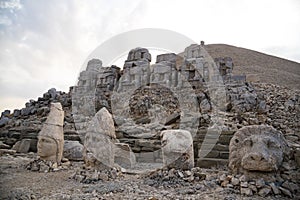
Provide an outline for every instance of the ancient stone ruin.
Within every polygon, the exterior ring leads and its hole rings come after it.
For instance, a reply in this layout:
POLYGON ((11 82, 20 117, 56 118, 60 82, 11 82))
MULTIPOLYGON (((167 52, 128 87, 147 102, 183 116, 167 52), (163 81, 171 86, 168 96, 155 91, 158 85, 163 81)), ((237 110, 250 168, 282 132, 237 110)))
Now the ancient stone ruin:
POLYGON ((229 166, 232 170, 236 172, 245 170, 250 171, 256 171, 265 172, 278 171, 285 157, 287 161, 290 151, 288 145, 283 136, 281 132, 277 130, 270 126, 260 125, 254 125, 252 126, 247 126, 240 129, 235 133, 230 142, 229 151, 230 151, 229 160, 229 166))
POLYGON ((47 160, 52 161, 58 163, 60 163, 63 155, 64 139, 63 130, 63 126, 64 112, 60 103, 51 103, 50 110, 50 112, 45 123, 44 124, 40 132, 39 131, 37 149, 38 154, 42 160, 47 160))
POLYGON ((102 165, 110 167, 114 167, 114 147, 113 140, 116 139, 114 124, 111 114, 107 110, 106 108, 102 108, 101 110, 97 112, 93 119, 90 122, 87 130, 87 134, 85 135, 84 148, 84 156, 85 162, 87 166, 96 167, 102 167, 96 165, 102 165), (97 161, 98 164, 92 163, 97 161))
POLYGON ((149 50, 140 47, 130 50, 123 67, 113 66, 102 66, 102 60, 94 59, 89 61, 85 70, 81 72, 76 86, 72 86, 67 94, 52 88, 36 101, 31 99, 24 108, 3 112, 0 121, 0 155, 21 155, 30 152, 37 153, 41 159, 51 162, 51 166, 40 161, 31 163, 28 168, 32 171, 45 172, 73 169, 72 162, 82 167, 72 175, 71 179, 84 184, 103 183, 122 179, 122 173, 135 174, 143 173, 143 184, 153 187, 162 187, 166 188, 189 185, 185 195, 204 191, 209 188, 213 191, 229 191, 247 196, 258 195, 262 196, 281 195, 289 198, 298 197, 299 193, 300 142, 299 129, 300 98, 298 93, 272 85, 247 83, 245 75, 234 75, 234 61, 229 57, 212 58, 206 53, 204 42, 200 45, 193 44, 185 48, 181 54, 170 53, 158 55, 154 64, 149 50), (53 167, 53 163, 61 164, 53 167))

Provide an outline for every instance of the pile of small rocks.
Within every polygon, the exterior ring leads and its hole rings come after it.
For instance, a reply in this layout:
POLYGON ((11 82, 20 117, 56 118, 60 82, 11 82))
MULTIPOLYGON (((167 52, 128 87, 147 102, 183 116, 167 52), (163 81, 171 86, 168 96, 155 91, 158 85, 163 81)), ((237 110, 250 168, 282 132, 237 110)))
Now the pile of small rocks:
MULTIPOLYGON (((150 110, 153 110, 153 106, 155 105, 159 105, 163 108, 165 109, 166 115, 167 116, 174 113, 179 112, 180 112, 179 107, 179 102, 170 89, 167 88, 162 86, 153 84, 153 85, 149 86, 145 86, 140 88, 135 91, 131 98, 129 102, 130 109, 130 113, 136 122, 137 123, 147 123, 151 122, 151 116, 150 110)), ((160 113, 163 110, 159 110, 160 113)))
POLYGON ((202 172, 201 168, 197 167, 195 168, 190 169, 192 170, 183 170, 175 169, 173 168, 169 170, 167 169, 160 169, 150 173, 142 176, 145 180, 144 183, 151 186, 157 187, 162 186, 167 188, 172 186, 173 187, 177 185, 177 186, 184 185, 184 186, 189 185, 192 183, 196 183, 206 179, 206 174, 202 172))
POLYGON ((76 171, 70 178, 75 180, 81 183, 87 184, 98 183, 96 182, 115 180, 115 179, 123 177, 123 175, 121 171, 119 169, 115 168, 110 168, 112 169, 106 169, 99 171, 100 170, 96 170, 88 169, 90 170, 81 169, 76 171))
POLYGON ((290 198, 296 197, 299 198, 300 192, 300 188, 295 180, 285 180, 278 176, 272 180, 266 181, 262 178, 250 179, 246 177, 248 176, 242 175, 229 175, 223 174, 217 178, 217 183, 224 188, 231 189, 236 193, 239 193, 243 195, 248 196, 258 195, 264 197, 270 195, 274 195, 277 197, 281 196, 286 196, 290 198))
POLYGON ((63 157, 62 162, 59 166, 56 162, 47 161, 39 159, 36 159, 30 162, 26 167, 27 170, 42 172, 46 172, 45 173, 49 172, 53 172, 66 169, 70 169, 69 168, 71 164, 71 163, 68 159, 64 158, 63 157))

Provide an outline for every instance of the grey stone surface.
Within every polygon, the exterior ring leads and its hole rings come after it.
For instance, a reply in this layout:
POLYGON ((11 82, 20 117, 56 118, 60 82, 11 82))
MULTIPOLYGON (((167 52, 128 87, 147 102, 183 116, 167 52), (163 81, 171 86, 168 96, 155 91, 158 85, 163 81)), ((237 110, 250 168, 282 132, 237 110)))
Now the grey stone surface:
POLYGON ((63 155, 64 137, 63 131, 64 117, 64 112, 60 103, 51 103, 50 112, 38 136, 38 155, 39 155, 41 159, 55 162, 60 163, 63 155))
POLYGON ((66 158, 70 160, 80 161, 83 160, 83 145, 78 142, 80 141, 71 141, 65 140, 64 145, 64 149, 63 154, 64 158, 66 158))
POLYGON ((234 171, 263 171, 268 172, 278 170, 285 156, 288 156, 289 152, 289 148, 281 132, 277 130, 270 126, 262 125, 254 125, 252 126, 247 126, 242 128, 235 133, 230 142, 229 151, 230 149, 229 163, 229 167, 234 171))
POLYGON ((11 120, 7 117, 2 117, 0 120, 0 127, 3 127, 11 120))
POLYGON ((136 159, 135 155, 132 151, 129 145, 124 143, 115 143, 114 151, 115 155, 114 158, 114 162, 118 164, 120 166, 124 168, 133 168, 136 163, 136 159))
POLYGON ((190 132, 185 130, 166 130, 161 132, 162 151, 163 161, 164 166, 168 166, 169 168, 184 169, 190 169, 194 167, 194 159, 193 144, 193 140, 190 132))
POLYGON ((17 153, 28 153, 30 149, 32 141, 30 140, 32 139, 24 139, 20 141, 19 141, 14 145, 12 149, 15 150, 16 150, 17 153))
POLYGON ((6 144, 1 141, 0 142, 0 149, 10 149, 11 147, 11 146, 6 144))
POLYGON ((116 138, 113 118, 106 108, 102 108, 92 119, 89 124, 87 132, 85 136, 84 149, 84 154, 83 154, 86 165, 93 167, 114 167, 114 139, 116 138))

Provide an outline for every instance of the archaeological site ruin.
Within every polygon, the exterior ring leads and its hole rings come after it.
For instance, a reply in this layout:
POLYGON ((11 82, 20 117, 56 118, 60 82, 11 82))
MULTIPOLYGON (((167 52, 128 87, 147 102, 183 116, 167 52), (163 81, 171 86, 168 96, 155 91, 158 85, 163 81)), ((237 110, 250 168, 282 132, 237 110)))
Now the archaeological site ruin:
MULTIPOLYGON (((49 193, 45 199, 223 199, 300 199, 300 102, 299 91, 261 82, 248 82, 246 75, 234 73, 234 60, 230 57, 220 57, 212 58, 205 49, 204 42, 186 47, 180 54, 170 53, 158 55, 153 65, 153 58, 148 49, 140 47, 130 50, 123 66, 102 66, 101 58, 95 58, 89 61, 85 69, 79 75, 77 85, 71 87, 69 92, 62 92, 52 88, 37 99, 28 101, 25 108, 2 112, 0 123, 0 148, 1 162, 13 160, 20 166, 17 170, 41 178, 45 173, 50 181, 66 175, 61 184, 73 184, 69 188, 77 189, 49 193)), ((0 189, 3 198, 28 199, 42 199, 39 193, 29 188, 24 191, 15 189, 5 182, 8 176, 0 175, 5 178, 1 182, 6 191, 0 189)))

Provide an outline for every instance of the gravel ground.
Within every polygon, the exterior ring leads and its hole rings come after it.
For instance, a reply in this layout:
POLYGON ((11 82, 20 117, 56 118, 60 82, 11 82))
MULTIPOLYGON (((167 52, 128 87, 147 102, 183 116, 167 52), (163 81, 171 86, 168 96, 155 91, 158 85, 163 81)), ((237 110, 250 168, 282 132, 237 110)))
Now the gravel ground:
POLYGON ((212 177, 218 174, 224 173, 224 171, 202 169, 206 176, 205 180, 200 180, 191 182, 180 179, 170 177, 161 179, 155 172, 150 174, 127 174, 119 172, 117 178, 104 181, 100 180, 88 183, 82 183, 74 178, 74 174, 84 170, 82 162, 72 162, 71 166, 67 169, 54 172, 34 172, 26 169, 26 165, 34 160, 35 154, 28 154, 26 155, 5 155, 0 157, 0 199, 79 199, 146 199, 150 200, 165 199, 221 199, 225 200, 246 199, 285 199, 282 197, 276 197, 272 196, 264 197, 254 196, 250 197, 242 196, 232 189, 220 187, 212 177))

